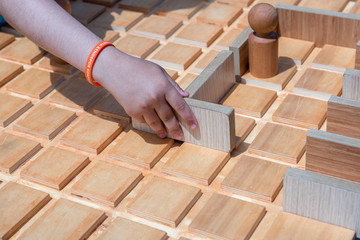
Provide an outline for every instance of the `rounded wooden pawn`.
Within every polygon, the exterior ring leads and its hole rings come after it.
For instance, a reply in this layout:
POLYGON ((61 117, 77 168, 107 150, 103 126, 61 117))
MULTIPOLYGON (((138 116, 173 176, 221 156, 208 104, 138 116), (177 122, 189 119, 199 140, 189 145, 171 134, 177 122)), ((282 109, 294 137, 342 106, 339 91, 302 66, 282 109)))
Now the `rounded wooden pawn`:
MULTIPOLYGON (((71 14, 71 4, 69 0, 56 0, 57 3, 66 11, 70 14, 71 14)), ((54 59, 57 64, 67 64, 67 62, 56 56, 54 56, 54 59)))

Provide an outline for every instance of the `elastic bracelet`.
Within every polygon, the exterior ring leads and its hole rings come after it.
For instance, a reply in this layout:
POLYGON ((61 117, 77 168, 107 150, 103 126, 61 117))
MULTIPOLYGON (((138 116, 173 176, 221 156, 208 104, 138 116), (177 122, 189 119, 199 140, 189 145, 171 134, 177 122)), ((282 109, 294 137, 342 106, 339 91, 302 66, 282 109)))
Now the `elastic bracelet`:
POLYGON ((93 81, 92 74, 94 64, 98 56, 103 49, 108 46, 114 46, 113 44, 105 41, 101 41, 103 42, 100 42, 94 47, 89 56, 86 63, 85 70, 85 76, 88 82, 93 85, 97 87, 101 87, 102 85, 98 83, 93 81))

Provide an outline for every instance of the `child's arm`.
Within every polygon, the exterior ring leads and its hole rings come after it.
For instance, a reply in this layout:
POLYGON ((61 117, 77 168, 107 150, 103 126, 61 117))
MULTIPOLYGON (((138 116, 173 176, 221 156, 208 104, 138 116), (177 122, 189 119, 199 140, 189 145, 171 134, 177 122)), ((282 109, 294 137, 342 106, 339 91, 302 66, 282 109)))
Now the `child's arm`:
MULTIPOLYGON (((93 71, 93 78, 105 87, 120 103, 128 114, 141 122, 145 122, 161 137, 166 137, 166 131, 164 124, 175 138, 182 138, 182 132, 173 111, 174 110, 180 115, 191 128, 196 128, 197 123, 195 117, 183 98, 187 95, 169 76, 161 67, 153 63, 127 55, 113 47, 106 47, 100 54, 96 61, 93 71)), ((38 45, 81 70, 84 71, 86 61, 93 47, 102 40, 73 18, 54 1, 48 0, 27 1, 23 0, 0 0, 0 12, 11 25, 38 45)))

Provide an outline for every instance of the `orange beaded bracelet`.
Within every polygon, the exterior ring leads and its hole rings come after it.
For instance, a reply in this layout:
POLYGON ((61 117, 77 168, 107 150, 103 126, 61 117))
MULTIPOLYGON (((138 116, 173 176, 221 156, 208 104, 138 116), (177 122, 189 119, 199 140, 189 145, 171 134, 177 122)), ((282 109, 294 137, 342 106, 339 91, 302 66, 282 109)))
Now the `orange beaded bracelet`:
POLYGON ((97 87, 101 87, 102 85, 98 83, 93 81, 92 74, 93 67, 96 60, 98 56, 103 49, 108 46, 114 46, 113 44, 105 41, 101 41, 103 42, 100 42, 94 47, 89 56, 86 63, 85 70, 85 76, 88 82, 93 85, 97 87))

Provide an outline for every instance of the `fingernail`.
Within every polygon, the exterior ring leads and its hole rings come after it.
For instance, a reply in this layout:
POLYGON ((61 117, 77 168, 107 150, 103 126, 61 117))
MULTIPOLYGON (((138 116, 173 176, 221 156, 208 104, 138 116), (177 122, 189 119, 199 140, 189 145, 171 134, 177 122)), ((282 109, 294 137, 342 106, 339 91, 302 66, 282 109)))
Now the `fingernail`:
POLYGON ((192 124, 191 126, 191 130, 192 128, 193 130, 197 128, 197 124, 192 124))
POLYGON ((177 135, 176 134, 175 139, 180 140, 182 140, 183 136, 181 135, 177 135))
POLYGON ((166 136, 166 134, 164 133, 160 134, 159 135, 160 138, 165 138, 166 136))

